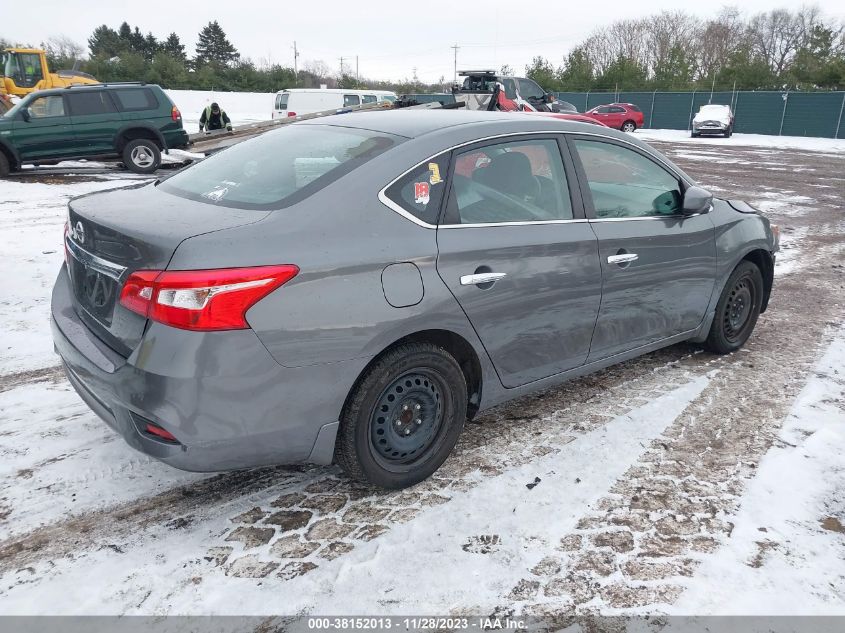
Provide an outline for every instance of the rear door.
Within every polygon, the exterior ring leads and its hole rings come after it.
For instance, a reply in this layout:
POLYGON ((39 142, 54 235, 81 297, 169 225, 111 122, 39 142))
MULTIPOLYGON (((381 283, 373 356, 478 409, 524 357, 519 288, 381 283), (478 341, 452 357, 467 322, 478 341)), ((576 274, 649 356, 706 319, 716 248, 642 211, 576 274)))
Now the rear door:
POLYGON ((14 126, 14 141, 23 161, 66 157, 78 154, 75 139, 63 95, 47 95, 34 99, 28 107, 29 121, 25 120, 20 114, 14 126))
MULTIPOLYGON (((555 136, 532 136, 496 139, 462 149, 453 154, 449 196, 438 230, 438 272, 460 304, 483 343, 504 386, 511 388, 576 367, 585 363, 600 301, 601 271, 597 253, 597 239, 583 216, 583 208, 571 163, 555 136)), ((415 184, 424 195, 429 185, 423 181, 415 184)))
POLYGON ((716 263, 715 230, 709 215, 686 216, 681 214, 683 184, 678 175, 636 147, 607 138, 583 136, 569 139, 580 176, 587 214, 597 237, 604 282, 601 305, 588 361, 594 361, 693 330, 702 322, 715 283, 716 263))
POLYGON ((67 93, 66 98, 77 144, 80 154, 94 155, 113 152, 115 135, 124 122, 121 114, 116 107, 108 91, 104 90, 80 90, 76 91, 72 89, 67 93))

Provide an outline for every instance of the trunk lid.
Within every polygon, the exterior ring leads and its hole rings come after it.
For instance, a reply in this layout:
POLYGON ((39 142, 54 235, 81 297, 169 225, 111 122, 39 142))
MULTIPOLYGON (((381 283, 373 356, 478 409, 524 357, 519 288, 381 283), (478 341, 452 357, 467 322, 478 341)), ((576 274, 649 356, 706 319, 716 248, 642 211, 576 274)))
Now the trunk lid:
POLYGON ((146 326, 146 318, 122 307, 119 302, 120 292, 128 275, 139 269, 162 270, 166 268, 179 244, 190 237, 235 227, 259 221, 268 215, 268 211, 240 210, 189 200, 160 191, 153 184, 82 196, 69 202, 69 230, 66 239, 68 266, 76 310, 83 322, 100 338, 119 353, 127 357, 141 340, 146 326))

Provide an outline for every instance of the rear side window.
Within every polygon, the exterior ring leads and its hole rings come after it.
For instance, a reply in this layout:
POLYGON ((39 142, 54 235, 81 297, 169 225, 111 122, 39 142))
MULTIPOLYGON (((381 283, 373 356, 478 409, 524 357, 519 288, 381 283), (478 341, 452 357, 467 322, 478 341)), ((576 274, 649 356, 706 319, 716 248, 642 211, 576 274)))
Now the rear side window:
POLYGON ((555 140, 512 141, 468 150, 456 156, 451 196, 447 208, 445 224, 480 224, 518 222, 537 222, 573 219, 573 214, 569 188, 559 148, 555 140))
MULTIPOLYGON (((304 199, 399 143, 402 139, 384 133, 323 125, 302 125, 294 124, 237 144, 174 175, 159 186, 166 192, 183 197, 220 206, 247 209, 276 209, 291 205, 304 199)), ((342 205, 344 201, 338 198, 337 204, 342 205)))
POLYGON ((378 98, 374 95, 363 95, 362 98, 362 102, 365 104, 372 103, 376 103, 378 98))
POLYGON ((419 165, 388 188, 385 193, 390 200, 407 212, 423 222, 432 225, 436 224, 445 189, 445 180, 448 168, 448 153, 419 165))
POLYGON ((67 99, 71 116, 96 115, 116 112, 114 105, 108 94, 104 91, 87 91, 83 92, 68 92, 67 99))
POLYGON ((131 89, 118 89, 112 91, 121 111, 136 111, 156 109, 159 104, 152 90, 145 88, 133 88, 131 89))
POLYGON ((360 105, 360 97, 357 95, 344 95, 344 107, 355 106, 360 105))
POLYGON ((629 104, 628 107, 631 111, 637 112, 641 112, 641 110, 638 106, 631 104, 629 104))

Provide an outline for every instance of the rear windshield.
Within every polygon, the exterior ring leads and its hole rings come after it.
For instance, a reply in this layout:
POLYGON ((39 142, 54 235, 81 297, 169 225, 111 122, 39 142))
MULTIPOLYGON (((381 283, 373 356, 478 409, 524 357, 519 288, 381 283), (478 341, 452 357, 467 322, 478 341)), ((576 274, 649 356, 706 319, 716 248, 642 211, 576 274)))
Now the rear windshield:
POLYGON ((397 144, 405 139, 378 132, 320 125, 304 125, 294 124, 264 134, 256 138, 242 142, 208 158, 166 180, 160 186, 162 190, 175 195, 220 206, 265 210, 285 207, 302 200, 397 144))
POLYGON ((281 94, 277 94, 276 99, 276 110, 286 110, 288 102, 289 97, 289 93, 283 93, 281 94))

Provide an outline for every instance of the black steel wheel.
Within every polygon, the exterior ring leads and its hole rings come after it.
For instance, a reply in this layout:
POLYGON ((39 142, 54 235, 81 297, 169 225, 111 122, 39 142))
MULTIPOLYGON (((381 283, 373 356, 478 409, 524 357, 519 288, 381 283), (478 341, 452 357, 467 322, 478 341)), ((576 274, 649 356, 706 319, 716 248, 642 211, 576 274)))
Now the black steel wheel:
POLYGON ((464 376, 456 360, 444 349, 428 343, 411 343, 389 350, 364 374, 353 389, 344 408, 335 449, 335 459, 350 477, 385 488, 397 489, 409 486, 424 480, 439 468, 451 452, 463 427, 467 408, 467 390, 464 376))
POLYGON ((763 297, 763 281, 761 271, 752 261, 742 261, 730 276, 717 305, 713 322, 706 343, 707 348, 717 353, 728 353, 740 348, 750 336, 755 326, 761 310, 763 297))

